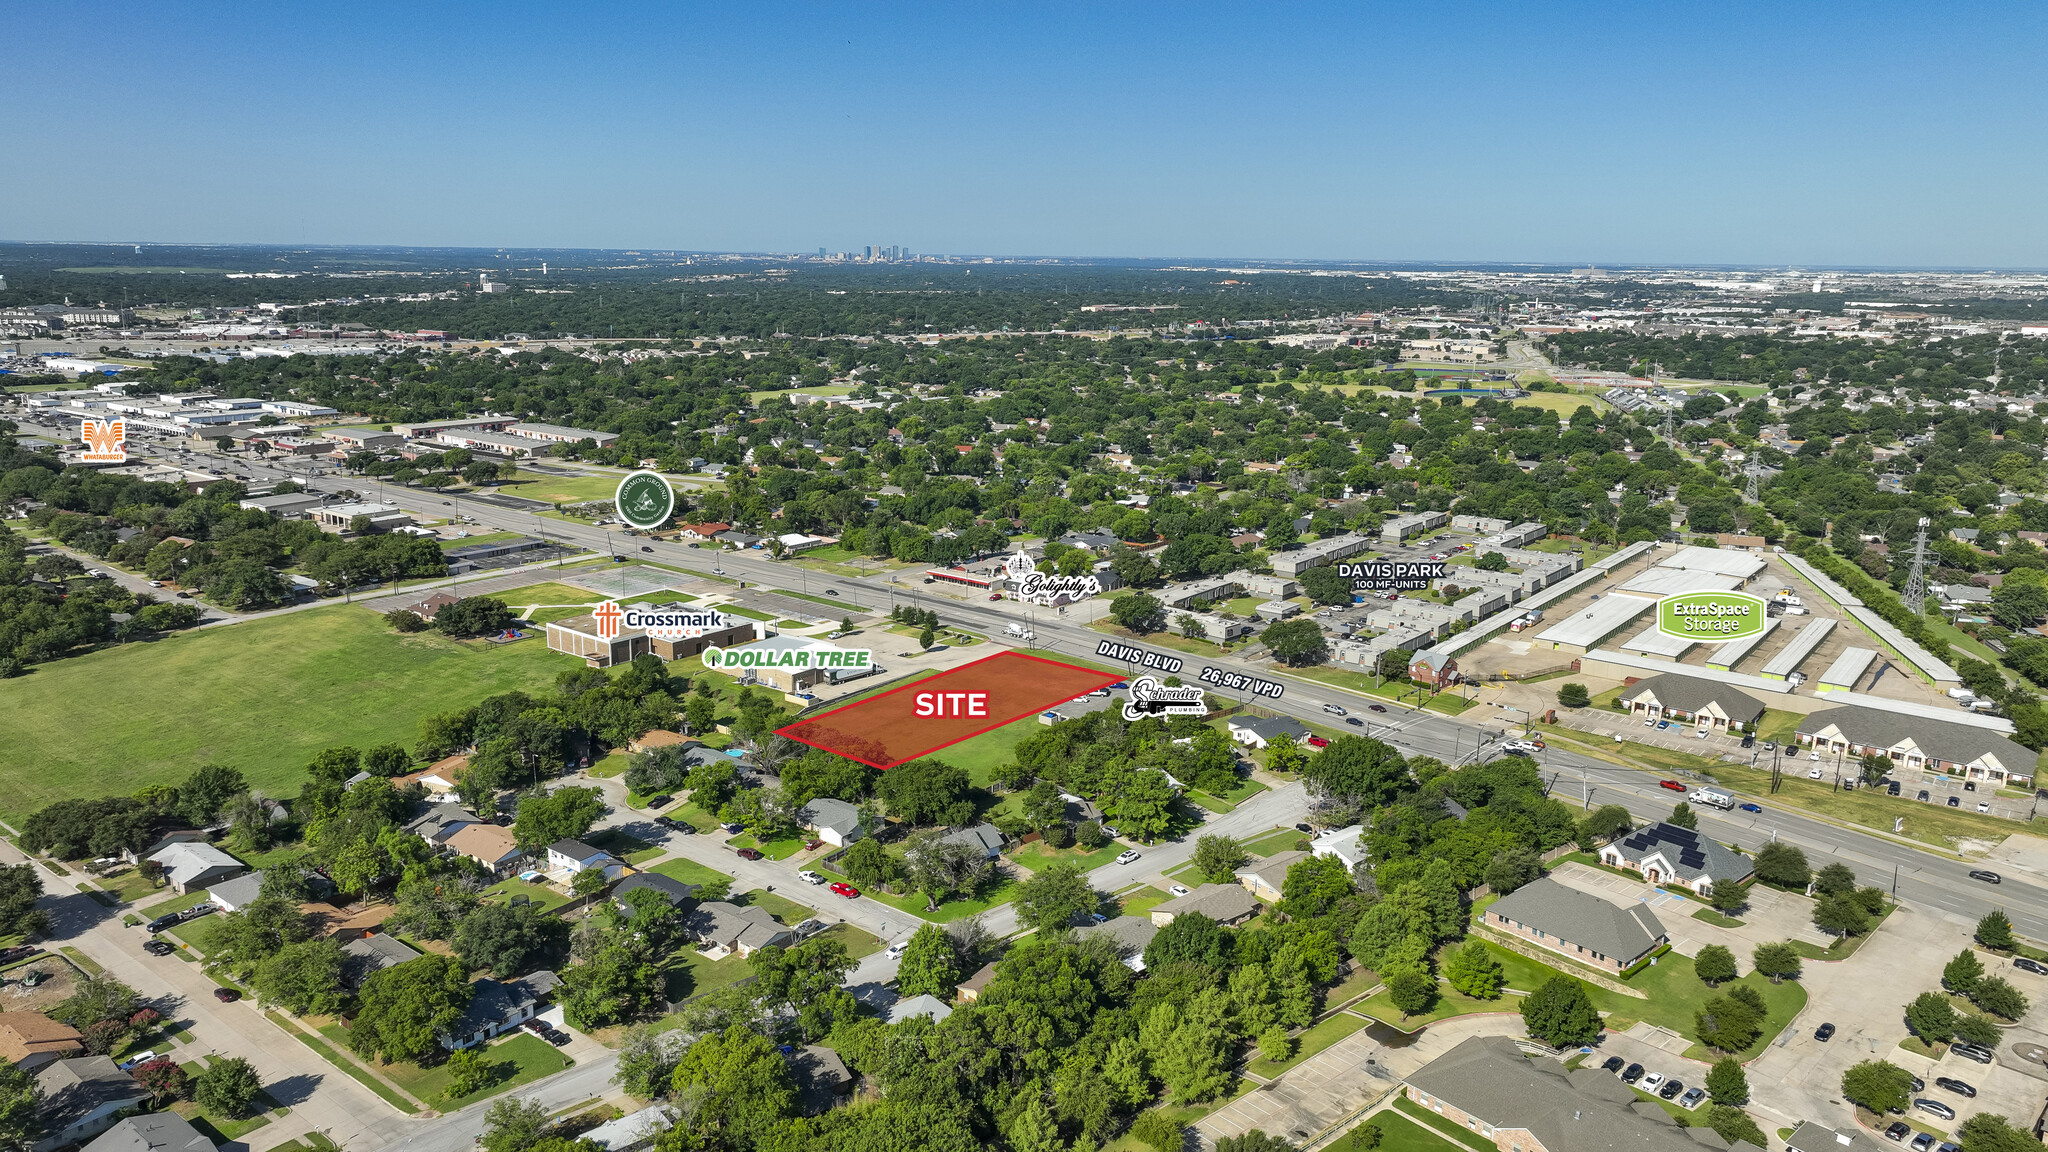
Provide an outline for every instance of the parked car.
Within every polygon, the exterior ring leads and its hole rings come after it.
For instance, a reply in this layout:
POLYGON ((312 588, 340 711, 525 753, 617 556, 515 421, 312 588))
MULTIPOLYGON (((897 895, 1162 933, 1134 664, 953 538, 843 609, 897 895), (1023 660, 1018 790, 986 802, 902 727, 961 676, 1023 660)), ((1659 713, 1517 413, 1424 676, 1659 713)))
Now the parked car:
POLYGON ((1687 790, 1684 784, 1676 780, 1664 779, 1659 782, 1659 787, 1669 790, 1680 792, 1684 792, 1687 790))
POLYGON ((1968 1098, 1975 1098, 1978 1094, 1975 1087, 1965 1082, 1948 1077, 1937 1077, 1935 1081, 1936 1086, 1952 1093, 1968 1098))
POLYGON ((1817 767, 1810 770, 1807 774, 1807 778, 1815 780, 1823 779, 1824 774, 1823 769, 1817 767))
POLYGON ((1777 748, 1776 741, 1766 740, 1761 742, 1760 747, 1761 751, 1766 752, 1775 752, 1777 748))
POLYGON ((841 882, 835 882, 830 885, 830 891, 845 898, 851 899, 860 897, 860 891, 852 885, 841 882))
POLYGON ((1664 1081, 1663 1073, 1650 1072, 1645 1075, 1640 1082, 1639 1087, 1645 1091, 1655 1091, 1664 1081))
POLYGON ((222 1003, 230 1003, 241 999, 241 994, 238 990, 226 987, 215 987, 212 993, 215 999, 222 1003))
POLYGON ((1930 1152, 1934 1143, 1934 1135, 1922 1132, 1915 1135, 1909 1145, 1915 1152, 1930 1152))
POLYGON ((118 1067, 123 1071, 131 1071, 156 1058, 158 1054, 153 1050, 149 1050, 131 1057, 119 1063, 118 1067))
POLYGON ((1169 889, 1171 895, 1177 898, 1188 895, 1191 891, 1186 886, 1179 884, 1172 884, 1169 889))
POLYGON ((1690 1110, 1698 1108, 1706 1096, 1705 1089, 1696 1086, 1686 1090, 1679 1101, 1682 1106, 1690 1110))
POLYGON ((805 883, 813 885, 822 885, 825 881, 823 877, 814 871, 806 870, 798 872, 798 878, 805 883))
POLYGON ((550 1029, 548 1024, 537 1018, 532 1018, 522 1022, 521 1027, 536 1034, 544 1037, 550 1029))
POLYGON ((660 808, 673 802, 673 796, 668 794, 659 794, 648 799, 645 806, 648 808, 660 808))
POLYGON ((890 945, 886 952, 887 960, 899 960, 908 948, 908 942, 900 941, 890 945))
POLYGON ((1905 1138, 1912 1130, 1910 1126, 1903 1122, 1895 1122, 1886 1128, 1884 1133, 1887 1138, 1896 1142, 1903 1142, 1905 1138))
POLYGON ((1994 871, 1978 869, 1972 870, 1968 873, 1969 878, 1991 884, 2002 884, 2002 876, 1994 871))
POLYGON ((764 854, 758 850, 753 848, 742 848, 737 850, 737 853, 741 858, 749 860, 760 860, 764 858, 764 854))
POLYGON ((806 842, 804 846, 804 851, 814 851, 820 848, 824 845, 824 841, 817 839, 811 839, 806 842))
POLYGON ((1625 1066, 1624 1058, 1617 1056, 1611 1056, 1602 1064, 1602 1071, 1619 1074, 1625 1066))
POLYGON ((1318 735, 1310 735, 1305 742, 1309 745, 1318 748, 1327 748, 1331 741, 1318 735))
POLYGON ((145 952, 155 956, 163 956, 171 954, 177 950, 175 946, 166 941, 155 939, 151 939, 144 944, 145 952))
POLYGON ((1658 1092, 1660 1098, 1666 1100, 1675 1099, 1686 1087, 1681 1081, 1674 1079, 1665 1082, 1658 1092))
POLYGON ((1140 853, 1135 850, 1126 850, 1118 855, 1115 859, 1116 864, 1130 864, 1140 859, 1140 853))
POLYGON ((1640 1064, 1630 1063, 1620 1076, 1621 1080, 1626 1083, 1635 1084, 1644 1074, 1644 1069, 1640 1064))
POLYGON ((1825 1022, 1816 1029, 1814 1035, 1816 1040, 1822 1042, 1828 1042, 1836 1032, 1836 1026, 1830 1022, 1825 1022))
POLYGON ((547 1034, 545 1038, 551 1045, 559 1047, 567 1045, 572 1038, 566 1031, 556 1030, 547 1034))
POLYGON ((1940 1101, 1927 1098, 1920 1098, 1913 1101, 1915 1108, 1945 1120, 1955 1120, 1956 1113, 1951 1107, 1940 1101))
POLYGON ((1753 813, 1760 813, 1764 811, 1760 805, 1746 802, 1738 806, 1740 810, 1753 813))
POLYGON ((2014 958, 2014 966, 2021 970, 2040 975, 2048 975, 2048 965, 2024 956, 2014 958))
POLYGON ((1952 808, 1956 808, 1960 807, 1960 797, 1951 795, 1946 800, 1946 805, 1952 808))
POLYGON ((1927 802, 1930 798, 1930 790, 1922 789, 1917 792, 1916 799, 1921 802, 1927 802))
POLYGON ((1312 826, 1306 823, 1297 823, 1293 828, 1298 832, 1305 834, 1312 834, 1313 830, 1312 826))
POLYGON ((1956 1041, 1951 1046, 1951 1051, 1955 1054, 1978 1063, 1988 1065, 1992 1063, 1994 1055, 1991 1050, 1980 1045, 1961 1041, 1956 1041))

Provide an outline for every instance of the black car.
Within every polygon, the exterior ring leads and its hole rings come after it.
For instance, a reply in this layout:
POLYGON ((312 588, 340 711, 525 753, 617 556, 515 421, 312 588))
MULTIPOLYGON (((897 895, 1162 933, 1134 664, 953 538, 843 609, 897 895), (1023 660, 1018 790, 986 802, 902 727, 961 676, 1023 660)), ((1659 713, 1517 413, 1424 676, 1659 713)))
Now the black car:
POLYGON ((1971 870, 1968 874, 1969 878, 1982 882, 1993 884, 2002 884, 2002 877, 1997 873, 1992 871, 1979 869, 1980 870, 1971 870))
POLYGON ((1294 826, 1296 831, 1306 834, 1312 832, 1311 826, 1305 823, 1298 823, 1294 826))
POLYGON ((549 1033, 546 1037, 547 1041, 554 1046, 566 1046, 572 1038, 566 1031, 557 1030, 549 1033))
POLYGON ((1363 726, 1363 721, 1357 717, 1346 717, 1345 724, 1353 726, 1363 726))
POLYGON ((840 592, 835 588, 827 588, 825 591, 825 595, 833 597, 840 597, 840 592))
POLYGON ((645 806, 649 808, 660 808, 673 802, 673 796, 668 794, 659 794, 648 799, 645 806))
POLYGON ((1661 1099, 1668 1100, 1673 1099, 1683 1091, 1685 1086, 1682 1082, 1676 1079, 1666 1081, 1658 1090, 1658 1095, 1661 1099))
POLYGON ((698 831, 695 827, 689 823, 677 821, 671 821, 669 826, 675 831, 681 834, 689 835, 693 835, 698 831))
POLYGON ((1993 1054, 1991 1050, 1982 1046, 1962 1041, 1957 1041, 1951 1045, 1951 1050, 1954 1054, 1981 1064, 1990 1064, 1993 1060, 1993 1054))
POLYGON ((1632 1084, 1639 1080, 1645 1074, 1645 1070, 1640 1064, 1632 1063, 1621 1073, 1620 1077, 1623 1082, 1632 1084))
POLYGON ((1836 1031, 1836 1027, 1830 1021, 1819 1026, 1814 1033, 1815 1039, 1822 1042, 1830 1040, 1836 1031))
POLYGON ((2013 965, 2023 971, 2041 975, 2048 975, 2048 966, 2040 962, 2027 957, 2016 957, 2013 965))
POLYGON ((1902 1142, 1912 1131, 1909 1125, 1903 1122, 1895 1122, 1886 1129, 1884 1134, 1887 1138, 1896 1142, 1902 1142))
POLYGON ((150 921, 145 926, 145 931, 154 934, 175 926, 183 921, 179 914, 173 913, 150 921))
POLYGON ((155 956, 163 956, 171 954, 176 951, 176 947, 165 941, 157 939, 151 939, 144 944, 145 952, 155 956))
POLYGON ((1979 1094, 1974 1086, 1962 1081, 1947 1077, 1937 1077, 1935 1081, 1936 1086, 1942 1089, 1967 1098, 1974 1098, 1979 1094))
POLYGON ((1625 1062, 1620 1056, 1612 1056, 1605 1061, 1602 1066, 1602 1070, 1612 1073, 1619 1073, 1624 1066, 1625 1062))
POLYGON ((654 551, 651 546, 642 546, 640 550, 647 553, 651 553, 654 551))
POLYGON ((1377 704, 1373 704, 1368 706, 1371 711, 1385 713, 1387 710, 1385 706, 1377 704))

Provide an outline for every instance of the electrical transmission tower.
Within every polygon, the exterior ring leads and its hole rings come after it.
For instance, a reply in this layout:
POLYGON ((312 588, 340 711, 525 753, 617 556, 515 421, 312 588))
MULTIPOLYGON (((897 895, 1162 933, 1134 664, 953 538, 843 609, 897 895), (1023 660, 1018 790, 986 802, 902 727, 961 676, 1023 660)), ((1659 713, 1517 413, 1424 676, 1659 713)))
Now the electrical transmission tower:
POLYGON ((1925 583, 1925 568, 1927 560, 1927 530, 1931 520, 1924 517, 1919 520, 1914 543, 1914 549, 1905 589, 1906 606, 1917 615, 1925 615, 1926 588, 1925 583))
POLYGON ((1746 469, 1747 476, 1744 494, 1745 501, 1752 504, 1759 503, 1760 466, 1752 460, 1746 469))
POLYGON ((1675 430, 1675 410, 1669 407, 1665 408, 1662 430, 1662 436, 1666 442, 1675 445, 1676 441, 1675 430))

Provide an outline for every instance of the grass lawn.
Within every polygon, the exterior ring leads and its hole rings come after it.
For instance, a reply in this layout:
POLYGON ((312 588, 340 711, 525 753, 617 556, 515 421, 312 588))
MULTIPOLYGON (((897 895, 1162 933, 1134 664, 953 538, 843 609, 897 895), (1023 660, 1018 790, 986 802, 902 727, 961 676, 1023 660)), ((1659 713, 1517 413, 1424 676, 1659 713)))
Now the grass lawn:
POLYGON ((554 607, 533 609, 524 619, 528 624, 543 625, 588 614, 590 610, 588 606, 554 607))
POLYGON ((611 853, 631 864, 637 865, 657 858, 666 852, 665 848, 638 839, 616 829, 605 829, 597 834, 586 838, 586 843, 611 853))
POLYGON ((1013 878, 1006 875, 974 898, 954 897, 943 902, 936 911, 926 911, 926 897, 918 892, 896 897, 878 889, 862 889, 863 894, 926 921, 937 923, 945 923, 975 915, 1009 902, 1015 898, 1020 884, 1013 878))
POLYGON ((630 758, 629 754, 623 751, 614 751, 603 758, 588 771, 591 776, 599 778, 607 778, 622 775, 628 766, 630 758))
POLYGON ((800 629, 813 626, 800 621, 790 620, 780 620, 775 622, 775 627, 786 629, 800 629))
POLYGON ((1064 849, 1055 849, 1041 841, 1021 846, 1008 855, 1025 868, 1037 872, 1057 861, 1065 860, 1077 863, 1083 873, 1112 862, 1124 849, 1122 845, 1113 841, 1091 852, 1076 846, 1064 849))
MULTIPOLYGON (((1492 1152, 1494 1145, 1478 1135, 1402 1096, 1396 1096, 1393 1110, 1380 1113, 1374 1120, 1391 1134, 1391 1122, 1407 1122, 1425 1139, 1439 1141, 1435 1144, 1423 1143, 1415 1146, 1421 1148, 1469 1148, 1481 1152, 1492 1152), (1442 1140, 1447 1135, 1449 1142, 1442 1140)), ((1389 1140, 1382 1143, 1382 1148, 1394 1146, 1389 1140)))
POLYGON ((210 940, 220 920, 220 914, 215 914, 175 926, 168 930, 168 934, 203 953, 211 953, 210 940))
POLYGON ((1307 838, 1306 835, 1293 828, 1285 828, 1272 831, 1246 841, 1241 842, 1241 846, 1250 854, 1264 858, 1293 849, 1297 841, 1307 838))
POLYGON ((1120 915, 1129 916, 1145 915, 1153 907, 1165 902, 1169 899, 1168 894, 1148 885, 1144 885, 1118 894, 1116 898, 1120 915))
POLYGON ((572 1063, 555 1048, 533 1035, 522 1032, 512 1038, 493 1042, 481 1049, 486 1062, 497 1067, 497 1075, 493 1082, 479 1091, 459 1097, 448 1096, 448 1091, 452 1077, 444 1063, 427 1069, 407 1062, 382 1066, 379 1070, 407 1092, 438 1111, 454 1111, 466 1105, 565 1069, 572 1063))
POLYGON ((815 910, 778 895, 762 890, 754 890, 730 898, 732 903, 760 908, 785 925, 792 926, 815 917, 815 910))
POLYGON ((605 598, 601 594, 557 582, 545 581, 490 595, 511 606, 540 605, 593 605, 605 598))
POLYGON ((118 899, 131 904, 141 902, 168 891, 167 887, 152 883, 138 869, 130 867, 115 876, 101 880, 102 885, 118 899))
POLYGON ((597 474, 577 476, 565 476, 519 471, 513 480, 499 485, 500 492, 526 499, 558 503, 576 503, 613 500, 621 477, 614 474, 597 474))
MULTIPOLYGON (((254 1105, 255 1110, 251 1116, 238 1120, 229 1119, 205 1108, 193 1101, 178 1101, 170 1109, 190 1121, 196 1129, 215 1141, 216 1145, 240 1139, 244 1134, 262 1128, 272 1121, 265 1113, 278 1107, 266 1094, 260 1094, 254 1105)), ((196 1076, 202 1068, 194 1062, 185 1066, 189 1076, 196 1076)))
POLYGON ((810 938, 836 941, 844 946, 851 957, 858 959, 880 951, 883 945, 879 938, 850 924, 840 922, 810 938))
POLYGON ((1296 1037, 1296 1051, 1294 1056, 1283 1062, 1271 1061, 1262 1056, 1253 1059, 1246 1067, 1247 1072, 1268 1079, 1275 1077, 1368 1025, 1370 1021, 1364 1017, 1345 1012, 1341 1012, 1305 1030, 1296 1037))
POLYGON ((1376 972, 1360 967, 1344 979, 1326 990, 1323 1002, 1326 1008, 1338 1007, 1359 996, 1380 982, 1380 978, 1376 972))
MULTIPOLYGON (((665 966, 666 986, 665 993, 671 1003, 726 987, 750 975, 752 971, 746 960, 734 952, 714 962, 692 948, 686 947, 675 954, 665 966)), ((668 1028, 679 1026, 680 1020, 672 1015, 658 1026, 668 1028)))
POLYGON ((451 641, 434 633, 399 635, 360 607, 337 605, 221 627, 209 628, 38 665, 8 685, 9 707, 0 713, 0 746, 11 751, 0 768, 0 816, 14 820, 57 799, 132 793, 151 783, 177 783, 198 766, 214 761, 236 765, 251 786, 276 796, 296 793, 310 758, 325 747, 413 743, 422 715, 452 710, 509 690, 549 693, 557 673, 580 664, 537 643, 506 645, 451 641), (118 710, 104 707, 111 698, 124 702, 118 710))
POLYGON ((1798 713, 1766 708, 1758 724, 1757 736, 1760 741, 1768 740, 1781 744, 1790 744, 1794 742, 1798 725, 1805 717, 1798 713))
POLYGON ((545 912, 567 904, 572 900, 546 884, 527 882, 515 876, 506 879, 483 890, 482 895, 486 900, 502 894, 507 899, 516 894, 524 894, 545 912))
MULTIPOLYGON (((1401 1111, 1382 1111, 1371 1117, 1371 1122, 1379 1126, 1382 1132, 1381 1152, 1458 1152, 1462 1149, 1471 1149, 1475 1152, 1482 1152, 1477 1146, 1466 1143, 1454 1143, 1422 1126, 1401 1111)), ((1396 1105, 1407 1103, 1404 1098, 1396 1105)))
POLYGON ((329 1138, 318 1132, 310 1132, 296 1140, 275 1146, 269 1152, 341 1152, 340 1148, 329 1138))
POLYGON ((1208 641, 1188 639, 1170 631, 1158 631, 1141 635, 1104 619, 1084 625, 1087 629, 1125 640, 1130 640, 1212 659, 1233 650, 1208 641))
MULTIPOLYGON (((1878 917, 1873 923, 1871 931, 1860 935, 1839 938, 1825 949, 1801 940, 1787 941, 1801 958, 1820 960, 1843 960, 1854 954, 1883 921, 1884 917, 1878 917)), ((1884 916, 1891 914, 1888 908, 1884 916)))
POLYGON ((1692 914, 1693 918, 1725 928, 1743 927, 1744 921, 1724 915, 1710 908, 1696 909, 1692 914))
POLYGON ((1445 693, 1433 696, 1422 705, 1426 709, 1448 715, 1457 715, 1479 703, 1475 700, 1470 700, 1454 694, 1445 693))
POLYGON ((727 845, 735 849, 748 848, 757 848, 771 859, 782 860, 799 852, 807 840, 801 837, 794 837, 761 842, 753 834, 742 834, 733 837, 727 841, 727 845))
POLYGON ((729 885, 734 881, 732 877, 691 860, 680 858, 672 858, 655 865, 649 870, 685 883, 702 885, 717 881, 723 881, 729 885))

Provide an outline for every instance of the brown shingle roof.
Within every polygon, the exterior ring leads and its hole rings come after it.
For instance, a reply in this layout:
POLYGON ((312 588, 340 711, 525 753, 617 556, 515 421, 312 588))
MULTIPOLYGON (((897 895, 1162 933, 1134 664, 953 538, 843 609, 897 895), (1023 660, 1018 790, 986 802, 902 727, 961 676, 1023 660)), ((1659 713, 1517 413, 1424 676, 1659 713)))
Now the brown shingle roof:
POLYGON ((35 1055, 70 1055, 81 1049, 81 1034, 71 1027, 34 1012, 0 1012, 0 1059, 11 1065, 35 1055))

